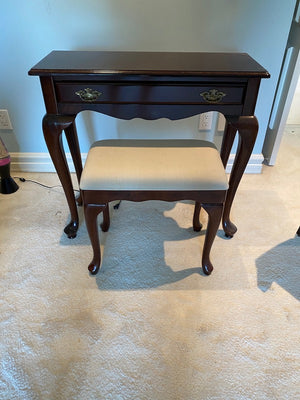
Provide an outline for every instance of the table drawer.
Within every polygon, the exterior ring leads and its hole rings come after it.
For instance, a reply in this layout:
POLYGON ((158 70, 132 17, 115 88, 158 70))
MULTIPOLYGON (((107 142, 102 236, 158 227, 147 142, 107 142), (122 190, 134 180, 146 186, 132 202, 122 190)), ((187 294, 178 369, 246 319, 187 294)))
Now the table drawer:
POLYGON ((158 85, 144 84, 119 84, 115 83, 103 84, 98 84, 93 82, 81 83, 60 82, 56 84, 56 93, 58 103, 94 103, 99 104, 110 103, 129 104, 127 103, 144 104, 238 104, 242 105, 245 87, 241 86, 209 85, 183 85, 162 84, 158 85))

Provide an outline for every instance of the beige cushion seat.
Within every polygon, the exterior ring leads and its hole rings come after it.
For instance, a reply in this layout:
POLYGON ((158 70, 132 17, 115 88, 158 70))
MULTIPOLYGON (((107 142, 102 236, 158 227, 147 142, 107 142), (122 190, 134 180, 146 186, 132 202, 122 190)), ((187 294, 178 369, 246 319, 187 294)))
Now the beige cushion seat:
POLYGON ((80 186, 84 209, 86 224, 93 249, 93 258, 88 268, 92 274, 96 274, 100 267, 101 259, 97 221, 97 215, 103 211, 102 231, 108 231, 110 222, 109 215, 109 202, 116 200, 126 200, 135 201, 158 200, 169 201, 190 200, 195 202, 193 221, 193 229, 198 232, 202 227, 199 220, 200 209, 204 208, 209 215, 202 255, 202 268, 204 273, 209 275, 213 269, 209 256, 211 247, 221 220, 224 202, 227 194, 228 184, 224 169, 219 153, 214 144, 199 140, 139 140, 125 139, 123 140, 106 140, 95 142, 89 151, 81 177, 80 186))
POLYGON ((218 152, 214 144, 200 140, 125 140, 105 140, 95 142, 89 151, 81 179, 80 186, 82 190, 130 190, 134 191, 143 190, 227 190, 228 186, 226 175, 218 152))

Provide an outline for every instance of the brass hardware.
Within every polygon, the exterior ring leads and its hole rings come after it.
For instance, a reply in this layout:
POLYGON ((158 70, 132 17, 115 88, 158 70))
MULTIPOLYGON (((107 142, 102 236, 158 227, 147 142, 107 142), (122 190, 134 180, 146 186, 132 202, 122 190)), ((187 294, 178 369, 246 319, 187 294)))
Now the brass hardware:
POLYGON ((91 88, 87 88, 74 93, 79 96, 81 99, 82 100, 86 102, 92 102, 102 95, 102 93, 96 90, 90 89, 91 88))
POLYGON ((226 96, 226 93, 222 92, 217 89, 211 89, 208 91, 200 93, 200 97, 201 95, 205 101, 212 104, 221 102, 224 96, 226 96))

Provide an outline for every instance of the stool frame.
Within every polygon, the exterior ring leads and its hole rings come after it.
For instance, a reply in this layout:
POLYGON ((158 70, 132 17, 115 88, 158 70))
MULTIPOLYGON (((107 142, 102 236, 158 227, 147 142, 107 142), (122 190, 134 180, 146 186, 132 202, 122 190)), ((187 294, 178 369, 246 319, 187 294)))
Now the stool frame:
POLYGON ((201 206, 208 213, 208 222, 202 254, 202 269, 205 275, 210 275, 213 269, 213 266, 210 259, 210 252, 219 226, 221 221, 227 190, 222 190, 172 191, 168 190, 164 191, 160 190, 128 190, 124 191, 112 190, 81 190, 84 207, 85 220, 93 251, 93 258, 87 269, 94 275, 99 271, 101 260, 101 256, 97 217, 103 211, 103 222, 100 227, 104 232, 108 231, 110 225, 109 206, 109 202, 119 200, 124 200, 136 202, 154 200, 158 200, 170 202, 186 200, 190 200, 195 201, 195 205, 193 219, 193 227, 194 231, 200 231, 202 227, 199 220, 201 206))

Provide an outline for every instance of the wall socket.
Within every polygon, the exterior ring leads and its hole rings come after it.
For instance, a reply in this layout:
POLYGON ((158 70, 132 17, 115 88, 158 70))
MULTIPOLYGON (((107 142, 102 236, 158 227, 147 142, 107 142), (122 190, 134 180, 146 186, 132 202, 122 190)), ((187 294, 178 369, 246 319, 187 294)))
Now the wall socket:
POLYGON ((211 112, 208 112, 200 114, 199 121, 199 130, 211 130, 212 126, 213 114, 212 110, 211 112))
POLYGON ((5 130, 11 130, 13 129, 11 123, 9 116, 8 111, 4 109, 1 109, 0 112, 0 129, 5 130))

